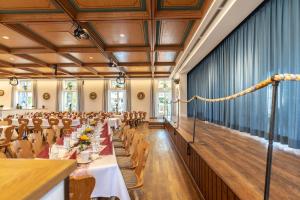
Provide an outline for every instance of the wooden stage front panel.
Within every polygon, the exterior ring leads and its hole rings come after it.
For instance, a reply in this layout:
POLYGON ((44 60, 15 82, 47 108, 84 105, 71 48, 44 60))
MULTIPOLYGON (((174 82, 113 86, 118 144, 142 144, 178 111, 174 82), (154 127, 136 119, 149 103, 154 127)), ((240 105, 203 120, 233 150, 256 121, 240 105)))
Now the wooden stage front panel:
MULTIPOLYGON (((196 139, 195 143, 190 145, 190 150, 188 155, 188 142, 192 141, 192 137, 193 119, 181 117, 180 120, 180 126, 177 130, 172 123, 166 121, 165 126, 179 154, 189 171, 195 183, 202 194, 203 198, 209 200, 259 200, 263 199, 265 172, 267 145, 250 137, 235 133, 227 129, 197 120, 196 127, 196 139)), ((271 185, 270 196, 270 200, 300 200, 300 156, 274 148, 271 185)))

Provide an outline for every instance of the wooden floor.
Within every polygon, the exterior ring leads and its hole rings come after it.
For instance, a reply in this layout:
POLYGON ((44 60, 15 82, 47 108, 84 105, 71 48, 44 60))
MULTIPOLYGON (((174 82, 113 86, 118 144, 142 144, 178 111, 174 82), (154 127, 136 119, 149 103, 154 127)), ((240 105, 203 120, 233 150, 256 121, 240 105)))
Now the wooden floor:
POLYGON ((168 136, 168 133, 163 129, 148 129, 146 124, 142 127, 138 128, 138 131, 144 134, 151 145, 150 153, 146 164, 145 175, 145 182, 144 189, 138 193, 139 199, 146 200, 196 200, 200 199, 197 192, 192 183, 192 182, 174 148, 168 136))
MULTIPOLYGON (((232 190, 240 199, 258 200, 263 199, 264 183, 267 145, 250 137, 235 133, 227 129, 222 128, 197 120, 196 127, 196 142, 192 146, 197 152, 208 164, 214 171, 232 190)), ((271 184, 270 199, 275 200, 300 200, 300 157, 292 153, 288 153, 275 147, 273 157, 272 177, 271 184)), ((180 126, 177 131, 188 141, 191 141, 192 137, 191 136, 193 124, 193 120, 186 118, 180 118, 180 126)), ((164 149, 163 145, 161 148, 164 149)))

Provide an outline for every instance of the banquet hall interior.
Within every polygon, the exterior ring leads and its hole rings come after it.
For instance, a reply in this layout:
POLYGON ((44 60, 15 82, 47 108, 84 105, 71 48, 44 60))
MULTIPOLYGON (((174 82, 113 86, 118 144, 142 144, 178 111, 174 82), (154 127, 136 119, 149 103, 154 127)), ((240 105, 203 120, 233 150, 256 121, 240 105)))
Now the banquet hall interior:
POLYGON ((45 200, 131 200, 300 200, 300 194, 300 31, 300 0, 0 0, 0 200, 38 199, 45 200))

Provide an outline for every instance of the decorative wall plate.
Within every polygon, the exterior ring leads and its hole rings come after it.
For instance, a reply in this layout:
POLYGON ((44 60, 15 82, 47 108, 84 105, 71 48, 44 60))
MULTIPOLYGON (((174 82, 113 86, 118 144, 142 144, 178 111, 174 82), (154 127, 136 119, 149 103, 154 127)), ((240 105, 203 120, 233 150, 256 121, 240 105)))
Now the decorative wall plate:
POLYGON ((44 101, 45 100, 49 100, 50 98, 50 94, 48 93, 44 93, 43 96, 44 101))
POLYGON ((137 97, 139 100, 143 100, 145 97, 145 93, 143 92, 138 92, 137 97))
POLYGON ((4 90, 0 90, 0 96, 4 96, 5 93, 4 90))
POLYGON ((97 98, 97 94, 95 92, 91 92, 89 95, 89 96, 91 100, 95 100, 97 98))

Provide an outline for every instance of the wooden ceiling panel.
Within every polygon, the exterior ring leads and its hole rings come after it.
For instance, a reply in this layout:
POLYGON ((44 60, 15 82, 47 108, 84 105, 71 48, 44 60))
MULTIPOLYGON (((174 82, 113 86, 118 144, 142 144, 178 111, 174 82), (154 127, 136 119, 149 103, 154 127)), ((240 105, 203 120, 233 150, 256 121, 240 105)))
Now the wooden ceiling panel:
POLYGON ((149 61, 148 54, 145 52, 115 52, 114 54, 119 61, 120 62, 147 62, 149 61))
POLYGON ((108 62, 108 59, 105 57, 100 53, 70 53, 70 54, 78 59, 84 63, 103 63, 108 62))
POLYGON ((9 54, 0 54, 0 60, 8 62, 14 64, 27 64, 32 63, 32 62, 22 58, 9 54))
POLYGON ((157 61, 160 62, 175 62, 177 54, 177 52, 158 52, 157 57, 157 61))
POLYGON ((10 48, 15 48, 28 47, 39 47, 41 46, 37 43, 21 35, 6 27, 2 25, 0 25, 0 44, 1 44, 10 48))
POLYGON ((95 29, 99 34, 105 43, 105 44, 110 45, 144 45, 148 43, 148 37, 147 26, 146 22, 145 22, 141 20, 136 20, 132 21, 105 21, 93 22, 93 25, 95 29))
POLYGON ((117 68, 107 67, 92 67, 100 73, 103 72, 118 72, 117 68))
POLYGON ((44 12, 48 10, 54 12, 52 11, 57 11, 57 9, 51 2, 51 0, 25 0, 27 1, 21 0, 1 0, 0 7, 0 13, 14 13, 17 11, 38 11, 36 10, 44 11, 44 12))
POLYGON ((26 70, 27 69, 32 70, 30 69, 34 70, 39 71, 42 73, 53 73, 54 71, 54 70, 48 67, 29 67, 27 68, 23 68, 26 70))
POLYGON ((37 23, 27 23, 23 24, 25 25, 33 31, 41 36, 55 45, 59 47, 66 46, 93 46, 90 40, 80 40, 76 39, 73 35, 73 32, 76 27, 70 22, 48 22, 46 26, 45 27, 45 23, 39 22, 35 22, 37 23))
POLYGON ((84 73, 82 72, 86 73, 84 72, 89 72, 89 71, 82 67, 62 67, 60 68, 71 73, 84 73))
POLYGON ((70 60, 59 55, 55 53, 42 53, 40 54, 29 54, 29 55, 45 62, 49 64, 66 63, 71 63, 71 61, 70 60))
POLYGON ((149 67, 124 67, 124 69, 128 72, 151 72, 149 67))
POLYGON ((144 6, 145 2, 145 0, 121 0, 123 1, 117 0, 108 0, 110 1, 104 0, 101 1, 97 0, 73 0, 75 6, 80 10, 84 10, 91 9, 99 11, 122 10, 135 10, 140 9, 144 6))
POLYGON ((160 22, 162 23, 157 22, 157 26, 160 28, 158 34, 158 39, 157 39, 159 44, 172 45, 176 44, 180 45, 184 44, 185 40, 187 37, 193 25, 194 21, 186 20, 164 20, 160 22))
POLYGON ((30 72, 22 69, 16 68, 6 68, 6 70, 8 70, 13 73, 32 73, 30 72))
POLYGON ((171 68, 171 66, 157 66, 156 69, 157 72, 169 72, 171 68))
POLYGON ((157 0, 158 4, 158 10, 194 10, 201 9, 202 6, 205 0, 157 0))

